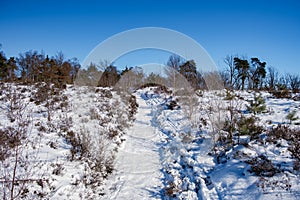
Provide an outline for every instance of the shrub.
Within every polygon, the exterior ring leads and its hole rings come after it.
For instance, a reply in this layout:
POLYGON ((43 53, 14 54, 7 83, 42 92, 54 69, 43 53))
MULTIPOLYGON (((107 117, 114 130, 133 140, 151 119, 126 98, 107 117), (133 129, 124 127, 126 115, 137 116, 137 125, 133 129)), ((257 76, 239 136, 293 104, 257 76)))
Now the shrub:
POLYGON ((70 148, 71 156, 71 160, 81 160, 86 161, 88 165, 92 172, 89 177, 91 178, 90 182, 86 185, 97 183, 101 183, 99 181, 100 177, 105 178, 113 171, 114 167, 114 163, 115 157, 113 152, 107 150, 107 145, 104 138, 100 137, 96 139, 92 139, 90 135, 85 128, 82 128, 79 135, 72 131, 69 131, 65 136, 67 143, 71 144, 71 150, 70 148))
POLYGON ((265 101, 260 94, 258 97, 255 93, 254 98, 255 99, 250 101, 250 106, 247 106, 248 111, 251 113, 257 114, 260 113, 264 112, 266 109, 265 101))
MULTIPOLYGON (((231 122, 229 119, 227 119, 225 120, 224 125, 222 129, 222 130, 227 132, 229 133, 229 137, 232 137, 232 134, 235 130, 236 132, 236 125, 237 121, 234 117, 231 122)), ((233 138, 229 138, 227 139, 231 139, 233 138)))
POLYGON ((49 164, 54 168, 52 172, 52 174, 57 175, 61 175, 61 174, 64 169, 63 165, 58 163, 53 163, 49 164))
POLYGON ((2 161, 6 159, 11 154, 11 150, 13 149, 21 143, 22 135, 19 134, 17 130, 12 127, 8 127, 4 129, 1 129, 0 132, 0 161, 2 161))
POLYGON ((256 125, 257 118, 253 116, 249 117, 242 116, 237 122, 237 130, 239 135, 248 135, 252 138, 250 139, 257 139, 258 135, 262 133, 264 129, 263 128, 263 127, 256 125))
POLYGON ((101 88, 97 88, 95 91, 95 93, 99 93, 101 97, 105 97, 111 99, 113 96, 110 90, 101 88))
POLYGON ((287 89, 283 89, 279 90, 275 90, 271 91, 271 94, 276 98, 291 98, 291 92, 287 89))
POLYGON ((173 110, 180 109, 180 107, 177 102, 176 100, 171 100, 166 103, 166 108, 170 110, 173 110))
POLYGON ((226 89, 226 97, 225 95, 224 100, 233 100, 236 96, 233 91, 226 89))
POLYGON ((162 85, 158 85, 154 90, 154 92, 160 94, 161 93, 170 94, 173 92, 166 87, 167 86, 162 85))
POLYGON ((288 131, 288 127, 279 125, 280 126, 274 127, 273 127, 269 130, 267 131, 267 135, 266 142, 268 142, 276 144, 278 140, 285 137, 286 131, 287 129, 288 131))
POLYGON ((279 139, 284 139, 288 141, 291 140, 291 131, 288 126, 280 125, 276 126, 278 127, 273 127, 269 130, 267 132, 267 136, 266 140, 267 142, 271 142, 275 144, 276 144, 279 139))
POLYGON ((286 119, 290 120, 289 121, 289 124, 292 124, 292 122, 298 120, 299 118, 297 115, 296 117, 297 111, 295 110, 291 111, 290 111, 286 117, 286 119))
POLYGON ((133 120, 134 116, 137 111, 138 105, 136 101, 136 97, 134 95, 130 95, 129 100, 129 119, 132 120, 133 120))
POLYGON ((119 131, 112 128, 110 128, 108 132, 108 136, 110 140, 111 140, 117 136, 118 136, 119 133, 117 132, 119 131))
POLYGON ((38 83, 34 86, 37 88, 36 94, 35 92, 34 94, 30 101, 34 101, 36 105, 39 105, 43 103, 47 100, 49 96, 50 86, 47 84, 42 83, 38 83))
POLYGON ((88 150, 89 144, 87 144, 87 140, 83 139, 77 134, 73 131, 68 131, 66 135, 65 136, 66 142, 71 145, 71 150, 70 148, 71 156, 71 160, 80 159, 82 159, 83 156, 87 156, 88 154, 88 150))
POLYGON ((292 140, 291 138, 290 144, 288 149, 291 153, 292 155, 296 160, 296 161, 300 162, 300 150, 299 152, 300 146, 300 131, 298 130, 299 131, 295 131, 292 133, 291 134, 292 140))
POLYGON ((175 183, 170 181, 168 184, 169 185, 165 188, 165 192, 166 196, 175 198, 177 194, 178 194, 180 190, 178 188, 175 183))
POLYGON ((92 162, 94 163, 90 163, 91 169, 102 174, 102 175, 105 179, 109 174, 113 172, 114 167, 114 163, 115 157, 112 152, 111 152, 107 150, 107 146, 102 138, 99 138, 97 141, 97 147, 93 150, 95 151, 93 157, 92 162))
POLYGON ((295 130, 291 129, 287 126, 279 125, 278 127, 274 128, 273 128, 267 132, 267 136, 266 141, 269 142, 273 142, 275 145, 279 139, 284 139, 288 142, 289 146, 288 149, 291 153, 292 157, 296 159, 294 162, 294 168, 295 170, 299 170, 300 156, 300 150, 299 152, 300 146, 300 130, 295 130))
POLYGON ((285 176, 275 177, 275 176, 270 178, 260 177, 259 181, 257 184, 258 187, 262 188, 263 192, 265 192, 268 190, 274 190, 279 188, 288 191, 290 191, 292 186, 291 183, 291 181, 288 175, 285 172, 285 176))
POLYGON ((259 156, 246 161, 245 161, 246 163, 251 165, 251 169, 248 171, 251 173, 255 173, 255 175, 263 177, 271 177, 275 175, 275 174, 280 172, 274 165, 267 157, 263 155, 259 155, 259 156))
POLYGON ((91 120, 101 120, 101 119, 100 115, 99 115, 97 110, 95 109, 97 108, 90 108, 90 114, 89 115, 91 120))

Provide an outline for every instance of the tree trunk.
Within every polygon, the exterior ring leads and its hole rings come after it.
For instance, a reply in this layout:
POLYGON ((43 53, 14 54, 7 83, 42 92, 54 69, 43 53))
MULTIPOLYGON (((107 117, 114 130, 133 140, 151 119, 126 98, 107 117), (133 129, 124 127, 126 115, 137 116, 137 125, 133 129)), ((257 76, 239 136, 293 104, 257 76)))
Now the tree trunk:
POLYGON ((11 200, 15 199, 14 198, 14 187, 15 183, 16 171, 18 163, 18 152, 19 148, 17 144, 15 152, 15 160, 13 172, 11 187, 11 192, 10 190, 11 196, 11 200))

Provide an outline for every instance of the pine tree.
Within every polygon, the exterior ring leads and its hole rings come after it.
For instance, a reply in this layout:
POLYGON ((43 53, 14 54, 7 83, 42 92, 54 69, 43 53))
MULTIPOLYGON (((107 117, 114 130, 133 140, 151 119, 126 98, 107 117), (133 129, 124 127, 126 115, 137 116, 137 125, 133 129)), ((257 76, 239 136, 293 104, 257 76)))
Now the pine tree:
POLYGON ((17 78, 16 77, 15 71, 18 70, 18 69, 15 58, 14 57, 10 57, 8 61, 7 62, 7 80, 9 81, 13 81, 17 78))
POLYGON ((246 60, 240 59, 236 57, 234 59, 234 63, 235 67, 238 71, 238 78, 242 79, 241 80, 242 88, 242 90, 244 90, 246 82, 246 81, 249 77, 249 67, 250 69, 249 62, 246 60))
POLYGON ((199 87, 200 80, 199 75, 196 68, 196 63, 192 60, 190 60, 184 63, 184 64, 180 66, 180 71, 179 69, 180 74, 184 76, 194 89, 198 89, 199 87))
POLYGON ((258 97, 255 93, 254 98, 255 99, 250 101, 250 106, 247 106, 248 111, 255 114, 261 113, 265 111, 266 109, 265 101, 261 95, 261 93, 258 97))
POLYGON ((8 72, 7 64, 7 60, 3 52, 0 52, 0 80, 5 80, 7 76, 8 72))
POLYGON ((116 67, 114 66, 110 66, 106 68, 101 77, 101 78, 98 83, 98 86, 103 87, 109 87, 113 86, 118 82, 120 78, 120 74, 118 72, 116 67))
POLYGON ((257 58, 251 58, 251 62, 253 69, 252 75, 251 77, 253 85, 252 86, 253 89, 262 89, 264 80, 266 76, 266 72, 265 65, 266 67, 266 62, 262 62, 257 58))
POLYGON ((286 115, 286 119, 290 120, 289 121, 289 124, 292 124, 292 122, 298 120, 299 118, 300 117, 296 116, 297 112, 298 111, 294 110, 290 112, 289 112, 287 116, 286 115))

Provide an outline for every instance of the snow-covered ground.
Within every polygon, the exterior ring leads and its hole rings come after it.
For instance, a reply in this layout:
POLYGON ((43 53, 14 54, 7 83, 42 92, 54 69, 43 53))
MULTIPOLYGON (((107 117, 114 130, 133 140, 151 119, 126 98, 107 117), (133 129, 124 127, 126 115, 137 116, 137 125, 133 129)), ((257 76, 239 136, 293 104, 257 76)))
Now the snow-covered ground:
MULTIPOLYGON (((299 169, 295 168, 296 160, 290 152, 291 142, 287 137, 269 135, 279 125, 292 128, 299 133, 300 120, 295 118, 291 125, 286 116, 294 110, 298 111, 295 115, 299 117, 300 100, 276 99, 266 92, 261 92, 266 108, 263 112, 255 114, 256 119, 255 125, 262 127, 259 134, 251 136, 243 135, 237 138, 235 134, 230 145, 222 140, 228 133, 224 130, 222 122, 231 117, 228 108, 234 108, 236 112, 231 113, 238 117, 244 116, 249 119, 254 114, 249 112, 248 107, 256 94, 252 92, 236 92, 233 98, 228 98, 226 92, 206 91, 201 95, 192 97, 196 101, 185 101, 153 88, 147 88, 136 91, 134 97, 104 88, 77 87, 69 86, 60 92, 42 93, 48 97, 39 103, 37 94, 41 89, 35 86, 26 86, 2 85, 0 97, 1 104, 0 123, 1 142, 0 147, 0 197, 10 200, 11 182, 15 176, 14 196, 20 199, 165 199, 300 199, 300 186, 299 169), (258 175, 255 167, 262 167, 265 171, 258 175), (19 142, 17 135, 23 134, 19 142), (4 140, 10 137, 16 140, 4 140), (136 111, 134 100, 138 105, 136 111), (272 176, 264 175, 271 172, 272 176)), ((246 131, 252 127, 246 127, 246 131)))
POLYGON ((67 90, 55 91, 43 91, 43 87, 6 85, 1 91, 1 109, 0 122, 1 138, 0 153, 9 157, 0 160, 0 179, 1 183, 0 196, 4 199, 10 199, 12 179, 18 183, 14 188, 14 198, 19 199, 99 199, 103 194, 103 182, 113 169, 115 153, 122 141, 121 137, 133 119, 134 110, 130 105, 129 96, 118 94, 109 89, 68 86, 67 90), (22 143, 16 142, 20 138, 22 143))
POLYGON ((118 199, 122 200, 139 199, 160 199, 160 190, 163 186, 162 181, 163 176, 161 172, 161 167, 159 153, 160 134, 158 129, 152 125, 151 120, 153 119, 151 105, 148 105, 144 99, 142 99, 140 95, 137 95, 137 102, 139 106, 136 116, 136 119, 132 126, 127 130, 124 143, 119 150, 116 159, 116 166, 112 184, 110 187, 111 193, 103 199, 118 199))

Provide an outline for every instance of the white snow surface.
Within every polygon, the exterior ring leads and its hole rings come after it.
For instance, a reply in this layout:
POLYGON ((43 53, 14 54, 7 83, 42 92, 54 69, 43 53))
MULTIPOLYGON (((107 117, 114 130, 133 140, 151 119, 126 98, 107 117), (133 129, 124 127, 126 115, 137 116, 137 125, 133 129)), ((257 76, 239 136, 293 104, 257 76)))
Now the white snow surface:
MULTIPOLYGON (((216 104, 225 96, 216 95, 215 91, 204 92, 203 97, 197 97, 198 102, 194 124, 186 116, 184 106, 174 110, 166 108, 168 101, 175 98, 167 94, 154 92, 152 88, 146 88, 135 92, 136 100, 139 106, 133 122, 126 117, 126 110, 128 106, 122 101, 122 97, 115 92, 108 98, 90 88, 76 88, 70 86, 62 93, 68 97, 69 108, 58 109, 53 112, 51 124, 47 120, 47 109, 42 105, 36 105, 30 101, 31 93, 37 90, 33 87, 23 85, 20 89, 28 87, 23 100, 28 103, 24 114, 30 117, 32 124, 28 129, 28 143, 22 147, 24 153, 24 157, 28 158, 28 172, 18 165, 17 178, 42 179, 42 184, 35 181, 28 183, 28 196, 21 199, 66 199, 70 200, 85 199, 112 199, 129 200, 164 199, 168 200, 179 199, 185 200, 210 199, 300 199, 300 174, 293 169, 293 159, 288 149, 287 141, 282 139, 277 144, 267 143, 260 143, 255 140, 249 142, 247 137, 242 138, 249 144, 245 145, 238 145, 225 153, 226 162, 217 163, 215 157, 211 155, 213 137, 210 119, 207 115, 210 104, 216 104), (71 160, 70 145, 64 138, 66 133, 63 129, 67 122, 69 129, 77 133, 83 131, 89 135, 93 147, 100 148, 97 142, 99 138, 103 143, 106 156, 115 155, 114 168, 111 174, 100 171, 106 177, 90 177, 96 174, 88 163, 93 163, 92 159, 98 158, 97 151, 91 152, 91 156, 85 160, 76 159, 71 160), (286 171, 266 179, 264 190, 256 185, 261 184, 261 178, 249 172, 250 166, 244 161, 262 154, 275 164, 286 171), (111 140, 107 139, 107 135, 115 131, 119 133, 111 140), (282 183, 292 184, 290 190, 286 191, 282 183), (268 186, 268 183, 277 183, 283 188, 268 186), (119 124, 126 124, 126 128, 120 129, 119 124), (208 122, 199 126, 201 120, 208 122)), ((279 124, 288 125, 288 121, 285 117, 292 110, 296 110, 299 118, 300 102, 289 99, 273 99, 269 93, 261 93, 266 101, 267 112, 258 114, 258 123, 266 129, 279 124)), ((5 99, 5 90, 1 97, 0 129, 16 126, 16 122, 11 122, 7 116, 7 108, 9 103, 5 99)), ((6 174, 10 178, 14 159, 13 155, 0 163, 0 182, 6 174)), ((237 92, 240 97, 239 101, 241 112, 245 112, 245 108, 248 100, 253 98, 253 92, 237 92)), ((4 193, 9 191, 5 189, 4 184, 0 184, 0 199, 6 199, 4 193)), ((300 120, 298 118, 290 127, 299 129, 300 120)), ((225 106, 229 103, 222 100, 222 105, 225 106)))
POLYGON ((115 177, 114 189, 109 196, 108 199, 130 200, 133 199, 160 199, 160 190, 163 186, 162 180, 163 176, 162 172, 160 171, 161 167, 159 153, 159 148, 158 144, 161 139, 161 135, 157 129, 157 127, 154 127, 151 122, 152 117, 152 108, 140 95, 136 95, 139 107, 137 112, 136 119, 132 126, 127 131, 125 138, 126 140, 119 150, 116 160, 115 177))

